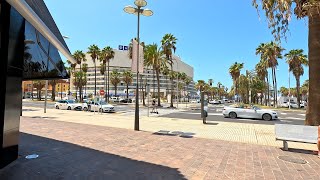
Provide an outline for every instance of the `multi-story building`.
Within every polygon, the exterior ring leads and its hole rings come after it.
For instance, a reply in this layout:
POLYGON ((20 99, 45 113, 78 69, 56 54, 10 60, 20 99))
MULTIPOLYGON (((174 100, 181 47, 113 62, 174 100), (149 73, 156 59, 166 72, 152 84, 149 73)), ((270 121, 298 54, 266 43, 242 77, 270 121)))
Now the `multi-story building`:
MULTIPOLYGON (((131 70, 131 64, 132 60, 128 56, 128 51, 113 50, 115 51, 115 57, 110 60, 110 75, 113 70, 117 70, 118 72, 123 73, 124 71, 131 70)), ((87 81, 87 85, 83 89, 83 93, 87 95, 94 94, 95 82, 94 62, 88 53, 86 56, 87 61, 82 63, 88 64, 87 81)), ((140 85, 145 84, 149 85, 150 94, 157 93, 157 85, 156 76, 152 69, 145 66, 143 73, 140 73, 140 77, 139 81, 140 85)), ((178 56, 174 56, 173 71, 180 72, 184 72, 189 78, 193 79, 194 73, 193 67, 192 67, 181 60, 178 56)), ((101 64, 98 60, 96 63, 97 68, 96 69, 96 85, 97 95, 101 89, 106 90, 106 85, 107 71, 104 76, 100 73, 100 64, 101 64)), ((160 74, 160 94, 163 98, 168 94, 170 94, 171 84, 169 77, 162 74, 160 74)), ((194 87, 194 82, 192 81, 187 88, 186 86, 184 91, 179 90, 178 92, 182 94, 188 94, 192 95, 197 93, 194 87)), ((126 84, 122 79, 117 88, 117 96, 126 96, 126 84)), ((129 87, 129 95, 134 97, 136 85, 136 75, 137 74, 133 73, 133 80, 129 87)), ((114 86, 110 82, 109 88, 110 96, 115 96, 115 90, 114 86)), ((75 86, 73 85, 74 77, 71 77, 71 92, 73 93, 77 92, 75 86)), ((174 86, 171 87, 174 89, 174 94, 178 93, 176 85, 177 80, 174 80, 174 86)), ((80 66, 78 64, 76 67, 76 71, 78 71, 80 66)))
MULTIPOLYGON (((69 89, 69 84, 68 80, 56 80, 55 91, 56 98, 57 97, 63 98, 67 96, 69 89)), ((23 97, 26 98, 31 98, 33 92, 33 97, 36 97, 37 93, 37 89, 33 86, 33 81, 23 81, 22 84, 22 89, 23 97)), ((48 85, 48 95, 51 96, 52 94, 52 85, 50 82, 48 85)), ((45 88, 44 86, 41 90, 41 93, 44 97, 45 92, 45 88)))

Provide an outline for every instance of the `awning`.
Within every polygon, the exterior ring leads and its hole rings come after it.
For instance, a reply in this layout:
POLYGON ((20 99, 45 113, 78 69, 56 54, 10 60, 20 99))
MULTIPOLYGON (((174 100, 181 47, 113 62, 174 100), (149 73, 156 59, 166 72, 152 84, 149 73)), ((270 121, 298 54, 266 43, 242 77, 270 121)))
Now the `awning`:
POLYGON ((76 63, 75 59, 74 59, 69 50, 53 20, 50 13, 42 0, 28 0, 28 4, 25 0, 5 0, 13 7, 31 24, 53 45, 70 61, 73 63, 76 63), (29 5, 29 4, 36 5, 33 9, 39 8, 38 11, 43 17, 42 19, 38 15, 29 5), (46 23, 42 20, 46 18, 46 23), (51 29, 47 26, 48 25, 50 25, 51 29))

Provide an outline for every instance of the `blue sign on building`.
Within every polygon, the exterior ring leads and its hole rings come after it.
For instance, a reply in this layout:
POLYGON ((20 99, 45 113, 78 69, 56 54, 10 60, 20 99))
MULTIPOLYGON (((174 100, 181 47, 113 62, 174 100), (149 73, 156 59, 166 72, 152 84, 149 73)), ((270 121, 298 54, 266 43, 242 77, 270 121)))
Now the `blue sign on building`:
POLYGON ((124 46, 123 48, 123 45, 119 45, 119 50, 123 50, 124 46))
POLYGON ((130 48, 128 46, 124 46, 124 50, 126 51, 130 48))

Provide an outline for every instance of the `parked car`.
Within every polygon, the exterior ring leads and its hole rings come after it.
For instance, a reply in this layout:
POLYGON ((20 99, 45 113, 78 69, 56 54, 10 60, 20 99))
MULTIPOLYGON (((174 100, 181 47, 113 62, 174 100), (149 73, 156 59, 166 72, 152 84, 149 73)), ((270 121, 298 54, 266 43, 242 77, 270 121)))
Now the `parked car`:
POLYGON ((211 104, 221 104, 221 100, 212 100, 208 102, 211 104))
POLYGON ((55 108, 58 109, 76 110, 82 110, 82 105, 81 103, 77 103, 73 100, 61 100, 55 103, 55 108))
POLYGON ((280 104, 280 107, 288 108, 289 107, 289 103, 288 102, 284 102, 280 104))
POLYGON ((121 101, 120 97, 110 97, 110 101, 113 102, 120 102, 121 101))
POLYGON ((200 99, 193 99, 189 101, 191 102, 189 103, 200 103, 200 99))
POLYGON ((255 106, 249 107, 251 108, 239 107, 233 107, 227 106, 229 107, 224 107, 223 112, 224 117, 229 117, 233 119, 240 118, 245 118, 260 119, 268 121, 274 120, 278 119, 278 115, 277 112, 271 110, 261 109, 255 106))
POLYGON ((107 112, 115 112, 115 107, 112 105, 105 102, 91 102, 89 103, 88 104, 88 111, 92 111, 107 112))
POLYGON ((128 98, 120 100, 121 103, 132 103, 132 99, 128 99, 130 98, 126 99, 128 98))

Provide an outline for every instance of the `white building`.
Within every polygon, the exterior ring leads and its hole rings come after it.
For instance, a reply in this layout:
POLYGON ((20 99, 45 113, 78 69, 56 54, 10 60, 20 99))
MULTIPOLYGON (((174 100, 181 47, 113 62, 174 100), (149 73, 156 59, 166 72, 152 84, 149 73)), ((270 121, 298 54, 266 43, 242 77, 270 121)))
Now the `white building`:
MULTIPOLYGON (((110 74, 115 68, 118 72, 122 73, 127 70, 131 70, 131 60, 128 56, 128 51, 113 50, 115 51, 115 58, 110 60, 110 74)), ((83 94, 88 94, 86 95, 94 94, 94 81, 95 75, 94 68, 94 64, 89 54, 87 54, 86 57, 87 61, 82 63, 88 64, 87 81, 87 86, 83 88, 83 94)), ((152 69, 145 67, 143 73, 140 73, 140 90, 141 88, 141 80, 149 85, 150 91, 152 93, 155 91, 157 94, 157 84, 156 77, 153 73, 152 69)), ((178 56, 174 56, 173 71, 184 72, 189 78, 193 79, 194 75, 194 71, 192 67, 181 60, 178 56)), ((105 76, 100 73, 100 63, 99 59, 96 63, 97 68, 96 69, 97 79, 96 85, 97 95, 102 88, 107 94, 105 85, 107 76, 107 71, 105 76)), ((169 78, 161 74, 160 77, 160 93, 163 98, 168 94, 170 94, 171 83, 169 78)), ((117 90, 117 96, 126 96, 126 85, 122 79, 118 85, 117 90)), ((133 82, 129 86, 129 95, 133 97, 135 93, 136 81, 136 75, 137 74, 133 73, 133 82)), ((185 92, 177 91, 182 94, 187 94, 193 95, 197 93, 194 87, 194 82, 191 82, 185 92)), ((110 96, 114 96, 115 90, 114 86, 110 83, 110 96)), ((75 86, 73 84, 73 77, 71 77, 71 92, 74 93, 76 92, 75 86)), ((177 90, 176 86, 172 88, 174 88, 174 94, 176 94, 177 90)), ((176 80, 174 80, 174 84, 176 84, 176 80)), ((80 67, 78 64, 76 68, 80 67)))

